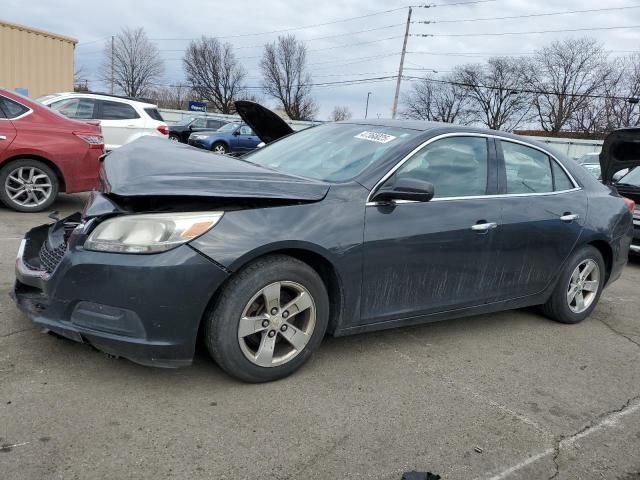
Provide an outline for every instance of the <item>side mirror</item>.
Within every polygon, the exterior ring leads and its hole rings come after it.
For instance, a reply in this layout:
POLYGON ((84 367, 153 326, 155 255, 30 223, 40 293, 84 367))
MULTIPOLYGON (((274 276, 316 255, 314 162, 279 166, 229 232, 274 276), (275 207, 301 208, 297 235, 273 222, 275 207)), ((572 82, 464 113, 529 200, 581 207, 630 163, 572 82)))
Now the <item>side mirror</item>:
POLYGON ((629 169, 624 169, 615 173, 612 178, 613 183, 617 183, 623 177, 628 173, 629 169))
POLYGON ((397 178, 393 182, 383 185, 373 197, 371 201, 384 202, 392 202, 398 200, 405 200, 421 202, 428 202, 434 197, 434 186, 429 182, 417 179, 407 178, 397 178))

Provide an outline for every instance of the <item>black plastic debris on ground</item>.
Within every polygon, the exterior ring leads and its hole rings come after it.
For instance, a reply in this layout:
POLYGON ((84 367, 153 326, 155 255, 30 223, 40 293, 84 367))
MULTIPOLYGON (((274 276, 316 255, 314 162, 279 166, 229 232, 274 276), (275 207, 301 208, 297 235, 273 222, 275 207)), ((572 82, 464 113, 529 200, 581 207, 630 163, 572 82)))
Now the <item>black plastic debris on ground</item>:
POLYGON ((428 472, 420 472, 413 471, 409 472, 405 472, 402 476, 401 480, 440 480, 442 476, 428 472))

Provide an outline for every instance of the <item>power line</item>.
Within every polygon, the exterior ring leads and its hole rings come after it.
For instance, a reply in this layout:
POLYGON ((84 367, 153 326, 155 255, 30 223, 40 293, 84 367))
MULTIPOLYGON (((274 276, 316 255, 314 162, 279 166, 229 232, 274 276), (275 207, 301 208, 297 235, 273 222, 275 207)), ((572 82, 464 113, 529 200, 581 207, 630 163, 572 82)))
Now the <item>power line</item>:
POLYGON ((374 59, 383 58, 391 56, 398 55, 400 52, 394 52, 392 53, 382 54, 373 56, 361 57, 333 60, 328 61, 311 63, 307 64, 307 66, 319 65, 332 64, 343 64, 360 63, 358 62, 374 59))
POLYGON ((411 34, 411 36, 422 37, 462 37, 485 36, 523 35, 568 32, 591 31, 622 29, 635 29, 640 28, 640 25, 634 25, 632 26, 622 26, 600 27, 583 28, 573 29, 548 30, 540 31, 514 32, 503 32, 481 33, 448 34, 411 34))
MULTIPOLYGON (((381 14, 403 9, 407 7, 403 7, 376 13, 376 14, 367 15, 334 22, 304 26, 266 32, 260 32, 248 34, 244 34, 223 36, 214 36, 214 38, 221 39, 236 38, 265 35, 303 29, 311 28, 352 20, 356 18, 363 18, 369 16, 381 14)), ((150 40, 159 41, 181 41, 194 40, 201 37, 183 37, 181 38, 150 38, 150 40)), ((378 29, 394 27, 398 25, 390 25, 392 26, 382 27, 378 29)), ((377 30, 375 29, 371 29, 369 30, 365 30, 363 32, 377 30)), ((333 36, 329 36, 327 37, 317 37, 320 38, 329 38, 333 36)))
POLYGON ((464 5, 487 3, 497 1, 495 0, 473 0, 471 1, 465 1, 453 3, 427 4, 417 5, 411 7, 415 8, 427 8, 444 7, 464 5))
POLYGON ((622 100, 627 101, 631 98, 629 97, 593 94, 571 93, 560 93, 548 91, 527 89, 516 87, 503 87, 454 81, 452 80, 446 80, 423 77, 417 77, 405 76, 406 80, 420 81, 424 81, 436 83, 447 84, 470 88, 483 88, 489 90, 507 91, 513 94, 523 94, 521 93, 540 95, 550 95, 589 98, 622 100))
POLYGON ((566 11, 543 13, 496 17, 469 18, 465 19, 447 20, 440 20, 418 21, 412 22, 419 24, 459 23, 468 22, 475 22, 501 20, 543 17, 550 16, 599 12, 624 10, 640 8, 640 5, 636 5, 632 6, 612 7, 594 9, 590 9, 566 11))

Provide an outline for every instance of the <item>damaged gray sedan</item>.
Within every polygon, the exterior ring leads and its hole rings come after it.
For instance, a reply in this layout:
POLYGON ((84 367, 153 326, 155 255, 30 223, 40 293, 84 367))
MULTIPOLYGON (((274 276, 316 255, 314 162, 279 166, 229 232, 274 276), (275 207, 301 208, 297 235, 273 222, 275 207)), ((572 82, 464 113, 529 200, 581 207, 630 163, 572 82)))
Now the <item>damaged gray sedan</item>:
MULTIPOLYGON (((613 188, 600 183, 580 166, 536 143, 505 133, 437 123, 383 120, 330 123, 295 133, 272 113, 253 103, 243 102, 237 106, 244 119, 268 145, 240 160, 146 137, 112 152, 103 161, 100 192, 93 192, 83 212, 30 230, 22 243, 16 265, 15 301, 35 322, 63 336, 145 365, 175 367, 191 364, 198 335, 203 337, 213 359, 228 373, 249 383, 280 379, 302 366, 328 333, 336 336, 536 305, 549 317, 564 323, 578 323, 592 313, 605 286, 620 277, 631 241, 633 202, 622 198, 613 188)), ((640 163, 637 130, 612 135, 602 152, 603 176, 640 163)))

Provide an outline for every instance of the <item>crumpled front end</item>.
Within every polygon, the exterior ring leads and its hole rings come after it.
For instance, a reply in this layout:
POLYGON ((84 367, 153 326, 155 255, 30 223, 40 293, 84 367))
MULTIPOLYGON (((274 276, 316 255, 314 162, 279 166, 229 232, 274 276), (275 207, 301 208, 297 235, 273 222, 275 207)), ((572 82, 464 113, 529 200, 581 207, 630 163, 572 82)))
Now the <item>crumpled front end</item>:
POLYGON ((227 271, 186 244, 165 252, 145 255, 96 252, 84 249, 83 245, 96 220, 83 221, 77 213, 50 225, 42 225, 29 231, 22 241, 16 262, 16 282, 12 295, 18 307, 28 315, 34 323, 72 340, 89 344, 106 353, 126 358, 140 364, 165 367, 176 367, 191 364, 200 321, 213 294, 227 277, 227 271))

